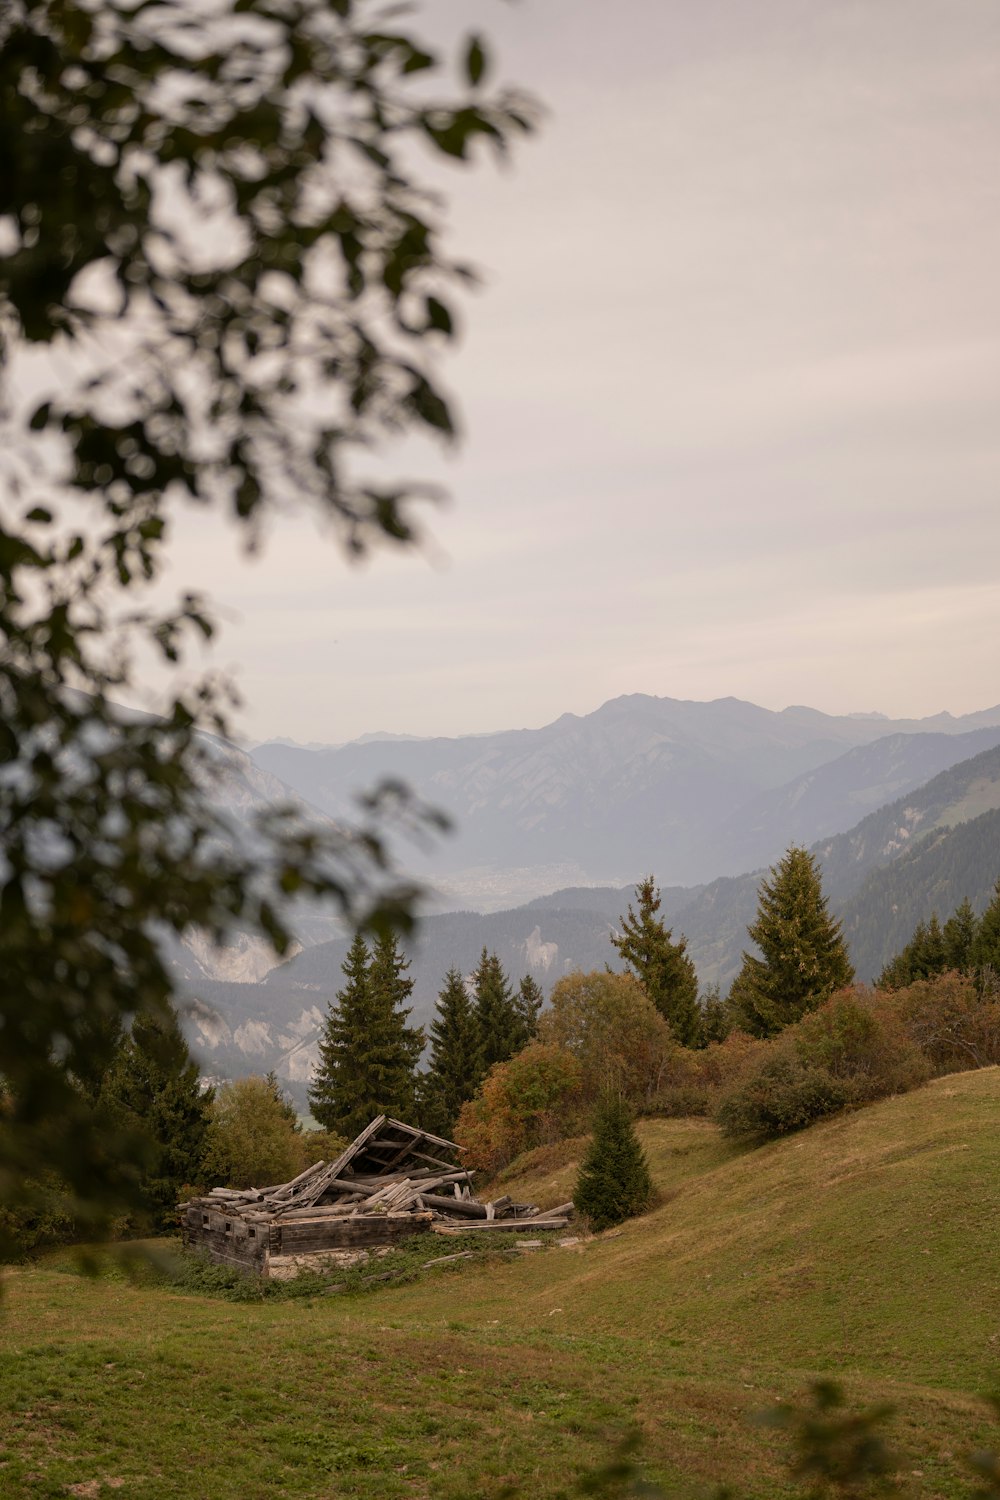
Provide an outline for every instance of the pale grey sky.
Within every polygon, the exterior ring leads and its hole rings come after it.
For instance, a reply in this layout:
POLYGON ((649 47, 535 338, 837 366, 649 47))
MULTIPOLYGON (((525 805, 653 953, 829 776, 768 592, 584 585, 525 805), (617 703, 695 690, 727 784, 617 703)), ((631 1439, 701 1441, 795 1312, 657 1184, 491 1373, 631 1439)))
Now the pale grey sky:
POLYGON ((428 517, 428 548, 351 568, 303 522, 273 534, 261 561, 237 567, 226 529, 204 520, 178 540, 178 579, 205 584, 229 618, 216 659, 237 669, 247 734, 337 742, 371 730, 452 734, 543 723, 629 691, 698 699, 734 694, 776 708, 803 702, 835 713, 876 708, 896 716, 970 710, 1000 701, 1000 504, 1000 5, 990 0, 530 0, 515 5, 434 0, 433 16, 481 26, 495 38, 503 75, 538 92, 550 116, 510 171, 449 172, 454 249, 482 266, 487 286, 468 303, 462 349, 444 368, 463 410, 466 439, 455 461, 408 449, 405 468, 444 476, 453 503, 428 517))

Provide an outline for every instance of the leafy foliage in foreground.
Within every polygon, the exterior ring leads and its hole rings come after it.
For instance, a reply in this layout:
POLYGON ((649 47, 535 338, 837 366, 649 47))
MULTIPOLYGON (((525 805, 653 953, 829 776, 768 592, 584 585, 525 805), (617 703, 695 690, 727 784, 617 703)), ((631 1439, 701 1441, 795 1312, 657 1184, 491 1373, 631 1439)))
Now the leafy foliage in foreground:
POLYGON ((434 371, 435 354, 456 332, 452 298, 470 273, 443 251, 440 198, 415 173, 418 145, 440 160, 471 162, 484 142, 501 153, 532 124, 529 103, 488 83, 488 50, 476 36, 461 46, 458 86, 425 88, 442 59, 372 0, 137 4, 129 0, 14 0, 0 8, 0 108, 6 149, 0 181, 0 481, 5 495, 0 535, 0 937, 0 1066, 11 1100, 0 1146, 0 1201, 14 1203, 43 1166, 54 1166, 95 1230, 136 1203, 137 1143, 115 1138, 109 1117, 78 1084, 106 1072, 122 1020, 168 1017, 174 984, 159 941, 198 925, 219 939, 234 927, 262 932, 281 954, 288 946, 287 897, 329 897, 353 924, 370 920, 379 931, 409 916, 414 892, 391 873, 384 841, 385 820, 424 821, 396 787, 370 803, 361 829, 321 827, 286 807, 269 814, 248 842, 206 796, 225 760, 199 730, 225 735, 232 695, 223 681, 191 681, 189 650, 215 633, 211 608, 188 592, 170 606, 146 605, 135 592, 165 576, 173 520, 187 501, 230 515, 250 544, 294 497, 334 526, 349 553, 377 540, 409 541, 421 485, 364 478, 354 460, 384 437, 415 431, 451 441, 456 421, 434 371), (162 700, 149 704, 150 660, 170 679, 162 700), (38 400, 39 358, 49 347, 48 391, 38 400), (122 714, 115 702, 141 701, 157 715, 122 714))

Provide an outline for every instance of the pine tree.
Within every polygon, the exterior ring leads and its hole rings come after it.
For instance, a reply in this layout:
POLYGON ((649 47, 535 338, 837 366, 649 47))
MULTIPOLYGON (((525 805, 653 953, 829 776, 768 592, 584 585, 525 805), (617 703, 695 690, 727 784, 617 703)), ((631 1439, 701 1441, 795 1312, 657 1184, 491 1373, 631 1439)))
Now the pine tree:
POLYGON ((479 1029, 484 1074, 496 1063, 506 1061, 528 1043, 528 1032, 518 1008, 508 979, 496 954, 490 952, 484 947, 477 967, 473 974, 475 1010, 479 1029))
POLYGON ((932 913, 930 920, 918 922, 910 941, 883 969, 875 982, 878 989, 901 989, 915 982, 937 977, 952 966, 948 960, 948 946, 936 913, 932 913))
POLYGON ((130 1033, 123 1038, 102 1092, 102 1101, 125 1129, 144 1134, 150 1144, 139 1180, 152 1222, 159 1228, 173 1223, 176 1205, 182 1189, 199 1182, 213 1094, 201 1088, 198 1065, 192 1058, 176 1017, 138 1014, 133 1021, 130 1033))
POLYGON ((757 920, 747 930, 761 957, 746 953, 728 1000, 740 1025, 755 1036, 772 1036, 817 1007, 836 990, 852 983, 854 975, 839 923, 830 917, 817 864, 805 849, 793 846, 759 885, 757 920))
POLYGON ((347 982, 330 1007, 323 1036, 319 1044, 320 1062, 309 1088, 310 1109, 319 1124, 352 1139, 379 1113, 405 1118, 414 1108, 414 1069, 424 1042, 423 1032, 405 1025, 410 1012, 405 1006, 413 987, 407 975, 408 963, 399 951, 394 933, 379 937, 371 954, 361 934, 356 935, 342 969, 347 982))
POLYGON ((301 1133, 301 1127, 296 1110, 288 1095, 283 1088, 275 1070, 269 1070, 264 1077, 264 1081, 279 1108, 281 1115, 296 1133, 301 1133))
POLYGON ((734 1018, 728 1001, 721 998, 718 984, 714 984, 707 989, 700 1000, 701 1012, 700 1045, 706 1047, 712 1043, 720 1043, 725 1040, 735 1026, 734 1018))
POLYGON ((357 932, 342 967, 346 982, 329 1007, 323 1034, 318 1044, 319 1062, 312 1075, 308 1090, 309 1105, 314 1119, 327 1130, 339 1130, 342 1121, 361 1112, 365 1105, 365 1091, 355 1069, 355 1054, 370 1023, 370 997, 369 972, 371 957, 363 935, 357 932))
POLYGON ((980 920, 970 952, 971 966, 982 974, 987 969, 995 976, 1000 975, 1000 878, 994 887, 994 895, 980 920))
POLYGON ((946 962, 946 967, 966 974, 972 966, 972 955, 979 924, 971 903, 967 896, 959 905, 944 925, 943 934, 946 962))
POLYGON ((696 971, 686 949, 686 941, 682 935, 675 944, 672 940, 672 933, 657 914, 661 905, 660 893, 651 874, 636 885, 636 912, 630 902, 627 914, 620 918, 621 932, 611 936, 612 943, 674 1032, 675 1037, 683 1046, 696 1046, 699 1040, 701 1017, 698 1001, 696 971))
POLYGON ((538 1019, 544 1002, 544 995, 541 988, 531 975, 526 975, 521 980, 514 1004, 525 1031, 525 1045, 535 1037, 538 1019))
POLYGON ((481 1039, 478 1020, 462 975, 454 968, 448 971, 439 995, 435 1016, 430 1028, 431 1053, 427 1071, 419 1081, 420 1122, 426 1129, 449 1138, 462 1105, 473 1097, 484 1074, 481 1039))
POLYGON ((581 1165, 573 1197, 575 1209, 589 1219, 592 1229, 600 1231, 644 1211, 650 1204, 653 1188, 649 1167, 634 1128, 628 1106, 618 1094, 609 1094, 601 1101, 595 1114, 591 1143, 581 1165))

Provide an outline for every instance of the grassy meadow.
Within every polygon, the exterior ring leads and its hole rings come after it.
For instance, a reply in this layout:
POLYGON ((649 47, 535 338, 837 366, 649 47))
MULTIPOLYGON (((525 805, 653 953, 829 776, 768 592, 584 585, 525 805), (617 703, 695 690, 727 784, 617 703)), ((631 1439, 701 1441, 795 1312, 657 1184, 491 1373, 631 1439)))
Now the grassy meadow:
MULTIPOLYGON (((615 1230, 566 1248, 500 1253, 423 1271, 413 1280, 366 1291, 234 1302, 188 1287, 79 1275, 66 1255, 6 1274, 0 1318, 0 1497, 135 1496, 136 1500, 385 1497, 547 1497, 576 1494, 579 1476, 606 1463, 625 1433, 638 1432, 643 1472, 671 1494, 699 1494, 725 1478, 745 1497, 799 1494, 785 1468, 786 1439, 751 1422, 752 1415, 776 1399, 798 1395, 818 1376, 836 1376, 855 1404, 887 1399, 900 1408, 889 1435, 904 1456, 904 1492, 927 1497, 971 1496, 976 1488, 963 1459, 974 1447, 1000 1446, 1000 1427, 978 1397, 1000 1386, 1000 1068, 955 1075, 753 1151, 731 1146, 704 1120, 658 1120, 639 1125, 660 1195, 654 1211, 615 1230)), ((537 1152, 503 1178, 505 1189, 548 1206, 569 1197, 583 1143, 577 1140, 537 1152)), ((449 1253, 450 1241, 428 1235, 426 1256, 449 1253)))

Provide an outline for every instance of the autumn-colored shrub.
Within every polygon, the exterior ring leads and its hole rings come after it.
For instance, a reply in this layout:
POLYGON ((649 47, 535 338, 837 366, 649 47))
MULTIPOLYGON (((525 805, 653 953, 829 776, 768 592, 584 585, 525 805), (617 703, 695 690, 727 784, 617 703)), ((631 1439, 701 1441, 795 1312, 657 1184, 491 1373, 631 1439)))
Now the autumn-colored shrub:
POLYGON ((914 1044, 922 1051, 934 1075, 1000 1064, 1000 998, 994 988, 985 987, 975 978, 950 972, 934 978, 916 982, 902 989, 878 994, 878 1004, 882 1012, 893 1016, 914 1044))
POLYGON ((212 1102, 204 1162, 205 1175, 213 1183, 239 1188, 268 1185, 287 1181, 301 1170, 301 1138, 294 1128, 289 1112, 267 1079, 253 1076, 222 1085, 212 1102))
POLYGON ((859 987, 840 991, 755 1052, 742 1048, 743 1074, 734 1068, 729 1085, 720 1087, 714 1113, 725 1135, 763 1139, 796 1130, 830 1114, 916 1087, 931 1075, 931 1065, 895 1011, 874 993, 859 987))
POLYGON ((925 1056, 891 1009, 878 1006, 876 994, 859 987, 836 992, 823 1006, 803 1018, 789 1033, 799 1059, 807 1066, 824 1068, 833 1078, 849 1081, 856 1103, 907 1091, 927 1080, 932 1070, 925 1056))
POLYGON ((766 1139, 801 1129, 821 1118, 836 1113, 857 1101, 851 1080, 834 1078, 825 1068, 804 1064, 788 1046, 775 1046, 772 1051, 748 1077, 724 1094, 718 1103, 715 1114, 723 1134, 737 1138, 766 1139))
POLYGON ((493 1066, 474 1098, 462 1107, 455 1129, 456 1142, 466 1148, 466 1165, 493 1175, 525 1150, 555 1141, 581 1128, 582 1068, 578 1059, 565 1048, 553 1043, 535 1042, 506 1062, 493 1066))
POLYGON ((538 1040, 564 1048, 578 1060, 581 1072, 580 1086, 583 1100, 590 1105, 608 1092, 621 1096, 640 1111, 649 1106, 664 1083, 670 1063, 681 1051, 668 1025, 637 980, 630 975, 599 971, 569 974, 553 987, 550 1008, 539 1018, 538 1040))

